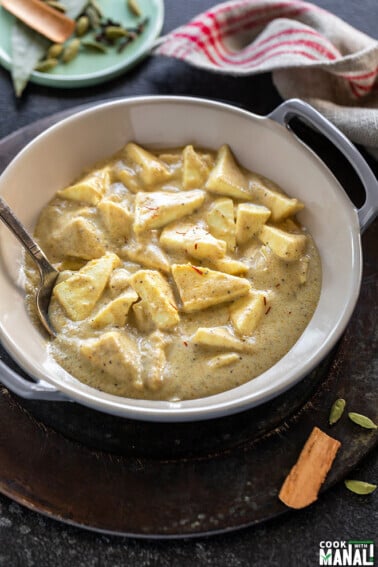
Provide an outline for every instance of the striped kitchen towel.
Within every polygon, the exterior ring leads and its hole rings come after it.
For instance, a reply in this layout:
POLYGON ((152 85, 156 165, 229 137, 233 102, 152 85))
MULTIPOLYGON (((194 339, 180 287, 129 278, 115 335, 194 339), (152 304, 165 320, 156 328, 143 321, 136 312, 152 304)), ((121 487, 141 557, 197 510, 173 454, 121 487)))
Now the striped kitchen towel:
POLYGON ((364 145, 378 157, 378 41, 355 29, 336 16, 313 4, 297 0, 233 0, 215 6, 162 38, 155 50, 155 54, 181 59, 193 65, 210 71, 235 75, 246 75, 272 71, 274 83, 283 98, 300 97, 314 106, 332 121, 354 141, 364 145))

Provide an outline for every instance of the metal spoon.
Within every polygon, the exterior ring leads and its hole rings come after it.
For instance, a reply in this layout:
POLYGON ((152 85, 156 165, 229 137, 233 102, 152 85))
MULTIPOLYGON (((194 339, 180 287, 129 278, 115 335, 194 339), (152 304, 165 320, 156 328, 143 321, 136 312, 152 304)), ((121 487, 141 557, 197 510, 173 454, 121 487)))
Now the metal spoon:
POLYGON ((59 272, 50 264, 42 250, 29 234, 25 228, 16 217, 13 212, 0 196, 0 218, 16 236, 37 265, 40 273, 41 280, 35 296, 35 302, 38 316, 43 326, 50 335, 55 336, 57 335, 49 319, 48 310, 52 292, 55 283, 59 272))
POLYGON ((75 27, 75 21, 69 18, 64 14, 44 3, 39 0, 1 0, 1 6, 21 20, 33 29, 37 31, 52 41, 58 43, 62 43, 68 39, 74 31, 75 27))

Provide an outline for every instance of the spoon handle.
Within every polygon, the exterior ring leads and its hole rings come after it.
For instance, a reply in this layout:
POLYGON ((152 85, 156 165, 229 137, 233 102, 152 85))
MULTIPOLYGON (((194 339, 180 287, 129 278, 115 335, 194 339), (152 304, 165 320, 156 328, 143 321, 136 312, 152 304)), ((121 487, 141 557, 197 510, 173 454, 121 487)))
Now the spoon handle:
POLYGON ((16 217, 13 212, 3 199, 0 196, 0 218, 8 227, 18 239, 36 263, 42 275, 55 272, 55 268, 50 263, 39 246, 30 235, 21 223, 16 217))

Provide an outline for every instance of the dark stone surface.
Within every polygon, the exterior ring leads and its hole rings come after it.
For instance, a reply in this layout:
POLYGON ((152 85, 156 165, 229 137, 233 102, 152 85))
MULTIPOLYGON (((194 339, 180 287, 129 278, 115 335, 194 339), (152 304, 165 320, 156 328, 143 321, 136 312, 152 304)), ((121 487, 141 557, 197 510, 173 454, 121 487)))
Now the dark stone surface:
MULTIPOLYGON (((188 541, 142 541, 134 539, 105 536, 62 525, 25 509, 5 498, 0 498, 0 566, 5 567, 55 567, 59 566, 82 567, 192 567, 196 565, 203 567, 245 567, 255 565, 259 567, 316 567, 319 563, 319 541, 324 540, 373 539, 376 534, 377 520, 376 497, 359 497, 347 492, 341 483, 322 496, 318 502, 307 509, 287 515, 264 524, 227 535, 188 541)), ((372 455, 355 470, 355 477, 370 481, 377 477, 377 458, 372 455)))
MULTIPOLYGON (((352 539, 374 539, 378 527, 377 496, 359 497, 347 492, 341 483, 322 495, 317 503, 306 509, 233 534, 213 537, 195 541, 142 541, 99 535, 63 525, 28 510, 4 497, 0 497, 0 565, 6 567, 40 566, 45 567, 65 565, 76 566, 177 566, 207 565, 236 567, 250 565, 274 567, 304 567, 318 565, 319 540, 352 539)), ((269 75, 239 79, 211 75, 205 72, 191 69, 181 62, 151 58, 127 75, 100 86, 75 90, 55 90, 30 84, 22 101, 15 101, 7 72, 0 68, 0 138, 37 119, 70 107, 94 101, 136 94, 184 94, 221 99, 241 105, 257 113, 266 114, 281 101, 272 84, 269 75)), ((357 2, 342 0, 318 0, 314 3, 332 11, 363 31, 377 37, 378 5, 376 0, 357 2)), ((189 2, 166 0, 166 21, 164 31, 168 31, 215 2, 209 0, 193 0, 189 2)), ((378 461, 376 452, 362 462, 354 473, 354 477, 372 482, 378 481, 378 461)))

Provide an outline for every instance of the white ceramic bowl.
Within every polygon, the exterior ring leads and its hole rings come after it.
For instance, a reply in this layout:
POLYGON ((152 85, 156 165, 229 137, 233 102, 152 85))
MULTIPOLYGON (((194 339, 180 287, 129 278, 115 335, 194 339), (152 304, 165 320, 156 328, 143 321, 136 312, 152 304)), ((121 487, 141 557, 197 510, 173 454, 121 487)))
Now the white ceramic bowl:
POLYGON ((36 384, 30 384, 4 366, 0 366, 0 380, 17 393, 26 397, 44 399, 69 399, 111 414, 145 420, 176 421, 206 419, 234 413, 265 402, 291 387, 318 365, 335 344, 345 328, 358 298, 361 274, 360 224, 367 225, 377 211, 378 189, 375 178, 357 151, 341 134, 310 107, 299 101, 288 101, 268 117, 260 117, 230 106, 205 100, 176 97, 140 97, 110 102, 81 112, 53 126, 30 143, 11 163, 0 178, 0 193, 30 232, 42 208, 57 190, 70 183, 83 169, 112 154, 130 140, 146 145, 166 147, 189 143, 215 149, 223 143, 229 144, 242 165, 263 174, 278 183, 290 194, 299 198, 307 207, 298 217, 313 235, 321 255, 323 274, 320 300, 312 319, 296 344, 278 363, 255 379, 229 391, 205 398, 175 403, 127 399, 104 393, 89 387, 68 374, 47 354, 46 339, 32 324, 25 309, 22 271, 23 249, 4 225, 0 227, 1 246, 0 301, 0 336, 3 346, 25 371, 36 380, 36 384), (351 160, 364 182, 369 196, 364 206, 358 213, 332 174, 316 155, 300 142, 285 124, 294 115, 303 116, 330 137, 351 160))

